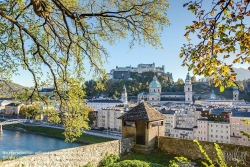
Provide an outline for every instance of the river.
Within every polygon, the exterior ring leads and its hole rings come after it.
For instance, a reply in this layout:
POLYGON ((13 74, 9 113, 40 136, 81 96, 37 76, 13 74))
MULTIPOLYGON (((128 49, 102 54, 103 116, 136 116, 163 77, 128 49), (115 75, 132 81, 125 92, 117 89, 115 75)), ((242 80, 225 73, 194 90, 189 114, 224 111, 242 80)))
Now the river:
POLYGON ((62 149, 76 147, 84 145, 80 143, 68 143, 63 140, 35 134, 18 131, 7 130, 3 130, 3 132, 0 136, 0 159, 5 159, 11 156, 13 157, 17 157, 34 154, 38 154, 40 153, 53 151, 62 149))

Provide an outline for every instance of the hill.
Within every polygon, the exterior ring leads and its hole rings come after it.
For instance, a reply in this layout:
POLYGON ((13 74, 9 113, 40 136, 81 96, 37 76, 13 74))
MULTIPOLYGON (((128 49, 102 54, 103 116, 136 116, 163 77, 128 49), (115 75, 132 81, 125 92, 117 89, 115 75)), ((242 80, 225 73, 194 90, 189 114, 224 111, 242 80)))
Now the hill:
POLYGON ((250 71, 248 69, 242 68, 233 68, 233 69, 237 74, 236 80, 237 79, 239 81, 241 81, 246 80, 250 78, 250 71))
MULTIPOLYGON (((200 83, 196 82, 198 83, 193 83, 193 94, 195 99, 200 99, 205 100, 210 98, 210 93, 211 95, 212 90, 214 90, 214 92, 217 96, 219 99, 226 100, 232 100, 233 98, 233 89, 231 88, 227 88, 223 91, 225 92, 220 92, 219 87, 209 86, 204 83, 200 83)), ((247 92, 240 89, 239 92, 239 99, 242 100, 249 101, 250 103, 250 94, 247 92)))
POLYGON ((0 98, 10 98, 12 95, 10 92, 14 91, 17 92, 25 88, 27 88, 23 86, 12 82, 8 83, 6 83, 2 81, 0 81, 0 98))

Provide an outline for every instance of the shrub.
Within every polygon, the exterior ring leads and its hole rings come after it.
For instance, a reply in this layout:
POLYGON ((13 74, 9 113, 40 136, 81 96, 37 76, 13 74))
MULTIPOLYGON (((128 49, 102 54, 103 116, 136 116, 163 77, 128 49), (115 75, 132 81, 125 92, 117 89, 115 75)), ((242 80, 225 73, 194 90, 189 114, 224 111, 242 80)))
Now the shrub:
POLYGON ((95 165, 90 162, 89 162, 83 167, 95 167, 95 165))
POLYGON ((115 163, 119 161, 120 159, 120 157, 116 154, 109 154, 107 152, 105 156, 100 163, 100 166, 106 167, 111 166, 115 163))
POLYGON ((126 160, 119 162, 112 165, 112 167, 129 167, 127 166, 132 167, 164 167, 164 166, 159 164, 153 163, 149 163, 144 161, 136 160, 126 160))

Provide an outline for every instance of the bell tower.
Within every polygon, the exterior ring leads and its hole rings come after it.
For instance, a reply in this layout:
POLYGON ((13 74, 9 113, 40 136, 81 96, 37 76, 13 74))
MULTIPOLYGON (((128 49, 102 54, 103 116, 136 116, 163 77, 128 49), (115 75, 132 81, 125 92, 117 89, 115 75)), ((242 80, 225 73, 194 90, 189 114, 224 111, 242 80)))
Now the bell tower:
POLYGON ((238 87, 233 87, 233 101, 238 101, 239 99, 239 92, 238 87))
POLYGON ((125 85, 124 84, 123 89, 121 99, 126 105, 127 103, 127 94, 125 85))
POLYGON ((188 103, 192 103, 193 102, 192 95, 193 97, 192 89, 191 76, 190 78, 189 71, 186 76, 185 84, 184 88, 185 96, 185 102, 188 103))

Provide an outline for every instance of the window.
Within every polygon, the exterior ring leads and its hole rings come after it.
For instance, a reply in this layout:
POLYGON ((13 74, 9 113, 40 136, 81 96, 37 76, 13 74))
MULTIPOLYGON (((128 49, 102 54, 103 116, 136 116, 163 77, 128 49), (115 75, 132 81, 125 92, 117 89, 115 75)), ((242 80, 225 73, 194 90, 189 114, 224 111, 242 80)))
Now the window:
POLYGON ((210 136, 213 137, 213 135, 210 136))

